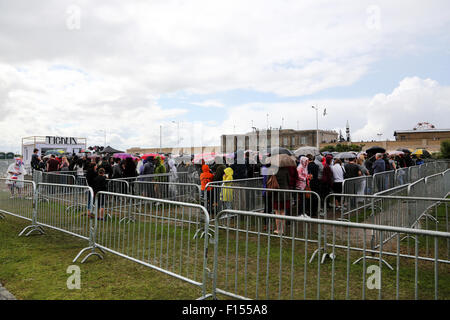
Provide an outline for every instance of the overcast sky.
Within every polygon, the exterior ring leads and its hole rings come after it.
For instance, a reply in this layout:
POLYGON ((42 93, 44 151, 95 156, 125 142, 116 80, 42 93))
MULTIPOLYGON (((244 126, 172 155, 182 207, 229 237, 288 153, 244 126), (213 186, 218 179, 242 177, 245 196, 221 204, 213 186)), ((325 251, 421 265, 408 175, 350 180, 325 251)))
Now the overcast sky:
POLYGON ((21 137, 37 135, 52 135, 86 137, 89 145, 103 145, 106 130, 107 144, 116 148, 143 147, 158 147, 161 125, 163 146, 220 145, 220 134, 250 132, 252 126, 260 128, 273 127, 315 129, 317 116, 311 105, 319 106, 319 128, 345 131, 346 121, 350 123, 352 139, 373 140, 381 133, 383 139, 393 139, 394 129, 411 129, 419 122, 430 122, 438 128, 450 128, 450 4, 449 0, 367 1, 274 0, 218 1, 212 0, 90 1, 74 0, 0 1, 0 151, 21 151, 21 137))

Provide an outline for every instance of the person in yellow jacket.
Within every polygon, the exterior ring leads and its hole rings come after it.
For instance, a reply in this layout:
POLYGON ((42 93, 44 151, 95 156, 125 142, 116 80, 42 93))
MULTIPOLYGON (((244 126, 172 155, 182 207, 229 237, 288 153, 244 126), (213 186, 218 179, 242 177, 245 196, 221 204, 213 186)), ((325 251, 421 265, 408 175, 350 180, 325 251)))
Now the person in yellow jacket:
POLYGON ((223 182, 224 181, 222 185, 224 188, 222 188, 222 193, 221 200, 223 201, 223 205, 224 209, 232 209, 233 195, 233 189, 229 189, 225 187, 233 185, 229 182, 233 180, 233 171, 234 170, 229 167, 224 170, 223 182))

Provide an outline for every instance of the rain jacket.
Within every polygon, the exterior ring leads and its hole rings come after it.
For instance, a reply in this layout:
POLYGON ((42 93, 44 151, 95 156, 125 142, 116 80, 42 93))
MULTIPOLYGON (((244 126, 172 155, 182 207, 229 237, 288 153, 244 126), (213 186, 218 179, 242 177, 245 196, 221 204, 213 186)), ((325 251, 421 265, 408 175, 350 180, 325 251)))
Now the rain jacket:
MULTIPOLYGON (((154 174, 162 174, 166 173, 166 169, 164 165, 163 165, 160 157, 156 157, 156 163, 157 163, 156 167, 154 171, 154 174)), ((155 177, 154 180, 158 182, 165 181, 167 181, 163 179, 165 178, 163 177, 155 177)))
MULTIPOLYGON (((212 182, 214 177, 210 172, 209 166, 207 165, 203 165, 202 168, 202 172, 203 172, 200 176, 201 186, 201 190, 204 191, 206 186, 209 182, 212 182)), ((209 187, 208 187, 207 191, 209 191, 213 188, 209 187)))
POLYGON ((157 165, 154 172, 156 174, 162 174, 166 173, 166 169, 164 165, 162 164, 161 157, 156 157, 157 163, 157 165))
POLYGON ((7 180, 6 183, 8 185, 14 185, 19 188, 22 188, 24 185, 23 180, 24 182, 24 177, 27 173, 24 167, 24 165, 20 158, 16 158, 16 160, 14 163, 10 164, 7 170, 7 174, 8 174, 7 178, 9 179, 16 180, 16 181, 7 180))
POLYGON ((299 176, 299 180, 297 180, 296 187, 296 189, 300 190, 304 190, 306 186, 307 182, 308 172, 308 158, 307 158, 303 156, 300 159, 300 163, 297 168, 297 171, 299 176))
POLYGON ((233 191, 232 189, 228 189, 226 188, 227 186, 231 186, 231 183, 229 182, 224 182, 227 181, 232 181, 233 179, 233 170, 230 168, 226 168, 224 171, 223 181, 224 181, 223 185, 225 188, 222 189, 222 201, 229 202, 233 201, 233 191))

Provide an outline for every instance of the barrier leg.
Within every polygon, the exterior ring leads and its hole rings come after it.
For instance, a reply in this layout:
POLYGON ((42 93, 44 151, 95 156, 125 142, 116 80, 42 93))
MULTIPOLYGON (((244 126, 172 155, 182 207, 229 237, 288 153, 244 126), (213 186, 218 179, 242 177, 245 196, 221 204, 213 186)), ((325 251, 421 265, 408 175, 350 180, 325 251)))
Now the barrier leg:
POLYGON ((18 237, 22 236, 25 232, 26 230, 31 229, 25 236, 29 236, 33 231, 36 231, 40 233, 41 234, 45 234, 45 232, 41 226, 37 225, 31 225, 26 227, 19 233, 18 237))
MULTIPOLYGON (((101 260, 103 260, 103 256, 94 250, 99 247, 95 246, 90 246, 85 248, 81 250, 75 258, 74 257, 73 263, 75 263, 85 251, 89 250, 93 250, 80 262, 83 263, 89 258, 89 257, 94 255, 98 256, 101 260)), ((104 253, 104 252, 102 249, 101 251, 104 253)))
MULTIPOLYGON (((378 257, 364 256, 359 258, 352 264, 356 264, 365 258, 366 259, 370 259, 380 261, 380 258, 378 257)), ((392 266, 386 261, 383 259, 381 259, 381 263, 382 262, 392 271, 394 270, 392 266)))

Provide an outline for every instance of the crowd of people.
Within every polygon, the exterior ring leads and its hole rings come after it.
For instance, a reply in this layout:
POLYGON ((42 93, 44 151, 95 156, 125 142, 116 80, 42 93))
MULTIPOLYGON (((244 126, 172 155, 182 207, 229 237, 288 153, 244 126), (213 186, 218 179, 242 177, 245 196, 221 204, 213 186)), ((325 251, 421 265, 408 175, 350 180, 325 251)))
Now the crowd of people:
MULTIPOLYGON (((158 156, 143 159, 133 158, 120 159, 111 157, 63 156, 58 158, 54 155, 42 160, 38 155, 39 150, 35 149, 31 163, 33 169, 47 172, 64 171, 76 172, 76 176, 85 176, 88 185, 92 187, 95 194, 101 191, 106 191, 106 179, 131 178, 145 175, 170 173, 169 182, 177 182, 178 172, 187 172, 198 178, 204 198, 208 198, 207 209, 211 211, 217 204, 212 199, 220 198, 224 209, 231 208, 232 196, 231 190, 224 190, 219 197, 212 195, 212 188, 206 186, 211 182, 223 181, 223 185, 228 185, 235 180, 257 177, 263 177, 263 188, 275 188, 273 182, 276 178, 276 188, 283 190, 310 190, 316 192, 322 200, 330 193, 342 193, 343 180, 356 177, 371 175, 381 172, 403 168, 422 163, 420 159, 414 161, 410 155, 406 153, 389 154, 385 153, 369 154, 362 152, 344 160, 335 157, 330 153, 314 156, 310 154, 297 157, 289 156, 294 159, 288 166, 276 166, 270 161, 271 155, 267 153, 264 157, 241 151, 236 152, 231 160, 224 157, 217 157, 213 163, 206 164, 203 160, 199 165, 184 161, 176 163, 173 158, 158 156)), ((266 212, 273 212, 282 215, 289 209, 290 201, 266 201, 266 212)), ((316 216, 318 212, 318 200, 312 197, 308 205, 299 206, 302 200, 298 199, 298 215, 305 214, 309 216, 316 216), (307 208, 305 213, 300 207, 307 208)), ((343 205, 337 200, 333 205, 338 209, 343 205)), ((278 226, 276 232, 283 232, 282 226, 278 226)), ((103 211, 98 218, 103 219, 103 211)), ((264 192, 263 197, 268 198, 264 192)))

